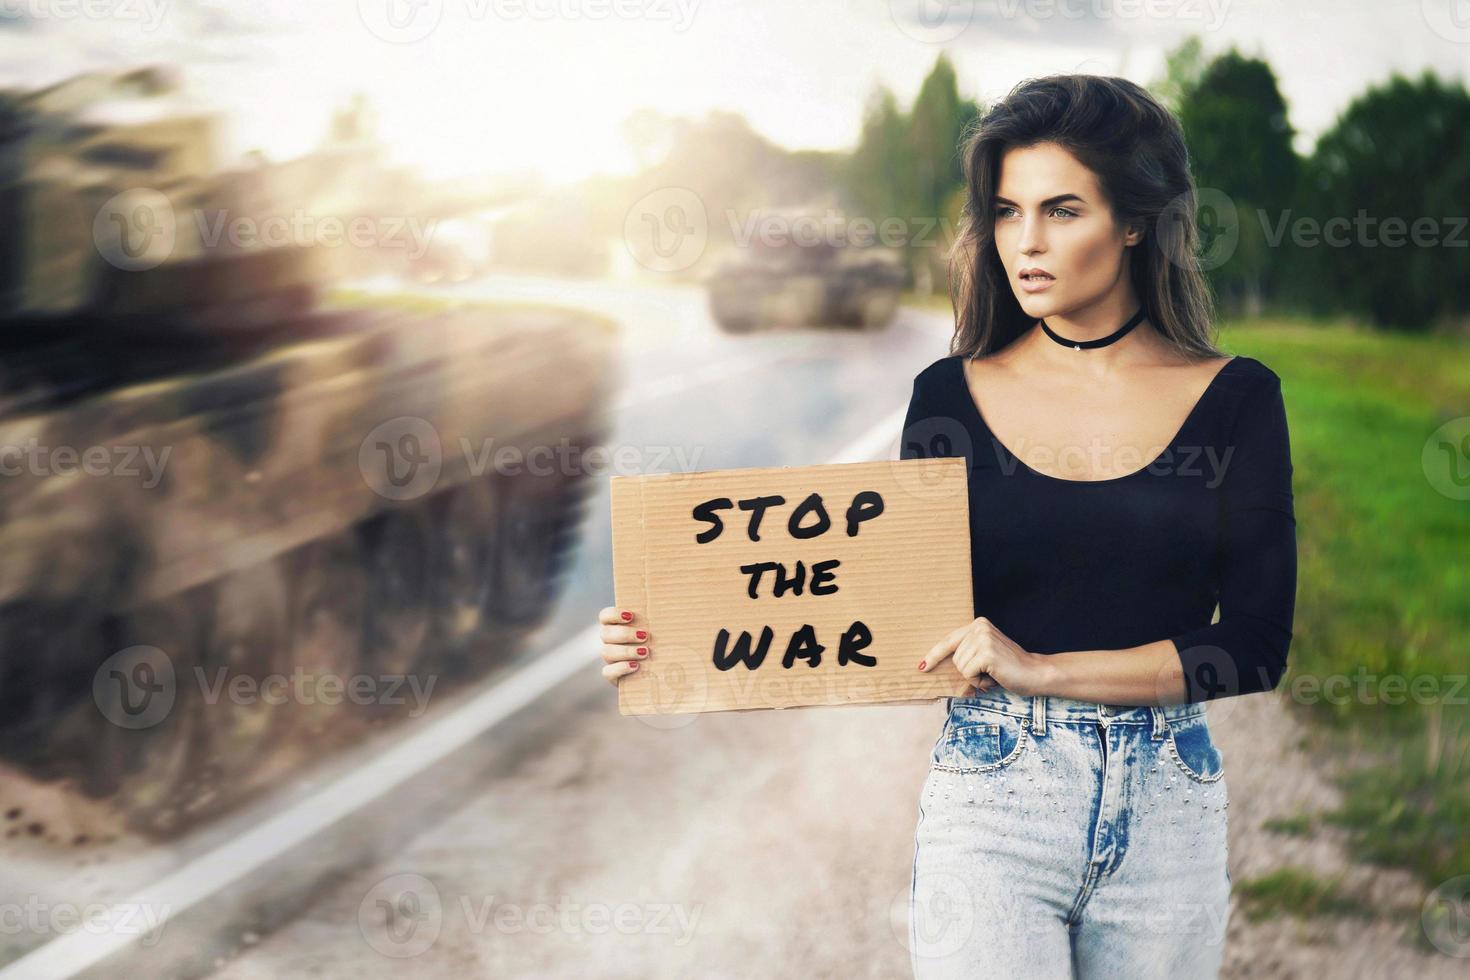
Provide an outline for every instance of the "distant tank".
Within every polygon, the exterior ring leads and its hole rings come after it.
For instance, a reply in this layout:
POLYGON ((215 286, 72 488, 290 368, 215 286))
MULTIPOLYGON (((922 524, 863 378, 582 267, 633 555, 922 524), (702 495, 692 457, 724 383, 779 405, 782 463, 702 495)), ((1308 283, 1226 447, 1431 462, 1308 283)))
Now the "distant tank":
POLYGON ((434 680, 434 699, 505 661, 547 615, 592 482, 577 453, 605 439, 616 325, 573 310, 539 307, 409 313, 322 306, 322 283, 373 259, 313 243, 266 247, 202 239, 216 211, 257 217, 301 205, 332 216, 370 215, 399 181, 379 175, 371 154, 349 145, 286 164, 223 170, 214 158, 211 117, 180 110, 168 75, 150 69, 85 77, 0 100, 0 677, 0 824, 8 835, 78 846, 124 828, 163 838, 228 809, 374 726, 401 720, 413 706, 406 679, 434 680), (378 697, 360 703, 329 679, 375 682, 378 697), (316 696, 292 693, 299 677, 316 696))
MULTIPOLYGON (((767 240, 757 233, 747 244, 721 257, 705 279, 711 312, 718 325, 728 332, 745 332, 763 328, 834 327, 883 328, 891 321, 908 277, 898 251, 879 247, 846 246, 825 240, 811 241, 795 233, 767 240)), ((804 214, 794 212, 792 228, 801 227, 793 222, 804 214)))

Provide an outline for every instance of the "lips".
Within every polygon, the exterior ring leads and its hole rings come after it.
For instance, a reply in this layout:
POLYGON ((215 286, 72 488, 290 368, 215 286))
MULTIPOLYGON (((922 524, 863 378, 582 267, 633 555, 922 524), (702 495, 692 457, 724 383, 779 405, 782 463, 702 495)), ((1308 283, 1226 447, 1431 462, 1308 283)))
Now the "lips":
POLYGON ((1035 294, 1049 289, 1056 279, 1050 274, 1038 269, 1025 269, 1018 274, 1019 281, 1018 288, 1028 294, 1035 294))

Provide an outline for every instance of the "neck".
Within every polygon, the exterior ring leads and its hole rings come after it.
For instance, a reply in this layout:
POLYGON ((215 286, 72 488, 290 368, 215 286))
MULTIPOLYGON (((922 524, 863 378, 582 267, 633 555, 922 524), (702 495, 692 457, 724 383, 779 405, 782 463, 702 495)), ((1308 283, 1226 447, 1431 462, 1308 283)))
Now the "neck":
MULTIPOLYGON (((1060 368, 1107 373, 1116 365, 1135 358, 1149 346, 1153 325, 1145 318, 1124 336, 1105 346, 1077 350, 1059 344, 1045 334, 1039 318, 1025 336, 1031 353, 1060 368)), ((1069 341, 1081 342, 1105 338, 1118 331, 1139 309, 1139 303, 1133 298, 1124 298, 1116 301, 1106 300, 1065 314, 1044 316, 1047 326, 1055 333, 1069 341)))

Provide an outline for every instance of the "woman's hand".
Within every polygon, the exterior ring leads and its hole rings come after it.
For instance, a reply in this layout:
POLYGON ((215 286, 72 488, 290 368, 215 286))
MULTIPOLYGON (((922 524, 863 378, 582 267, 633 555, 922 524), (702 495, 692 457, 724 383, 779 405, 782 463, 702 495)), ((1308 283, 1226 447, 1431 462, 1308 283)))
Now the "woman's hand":
POLYGON ((631 611, 619 610, 614 607, 606 607, 599 613, 599 621, 601 625, 602 653, 606 665, 602 669, 603 676, 616 687, 620 678, 638 669, 640 661, 647 658, 649 649, 646 642, 649 634, 646 624, 639 624, 631 611))
POLYGON ((1020 696, 1043 694, 1045 661, 1044 655, 1027 652, 1003 633, 987 618, 979 617, 971 623, 956 629, 936 644, 918 669, 930 673, 947 657, 953 656, 955 665, 977 691, 984 692, 998 685, 1020 696))

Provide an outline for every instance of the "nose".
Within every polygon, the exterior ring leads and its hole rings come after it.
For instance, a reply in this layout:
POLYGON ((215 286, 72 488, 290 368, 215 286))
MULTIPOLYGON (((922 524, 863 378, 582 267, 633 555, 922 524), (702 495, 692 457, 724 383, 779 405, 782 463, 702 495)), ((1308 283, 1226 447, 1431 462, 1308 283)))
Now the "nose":
POLYGON ((1029 256, 1045 251, 1045 242, 1044 227, 1039 217, 1033 216, 1027 216, 1023 221, 1018 247, 1022 254, 1029 256))

